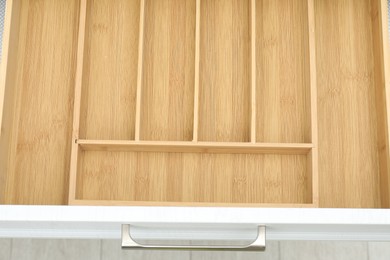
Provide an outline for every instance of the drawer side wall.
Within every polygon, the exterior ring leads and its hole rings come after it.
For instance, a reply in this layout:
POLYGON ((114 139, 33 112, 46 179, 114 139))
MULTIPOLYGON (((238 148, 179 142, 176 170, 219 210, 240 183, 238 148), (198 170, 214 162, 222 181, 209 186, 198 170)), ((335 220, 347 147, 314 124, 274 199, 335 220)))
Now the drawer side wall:
POLYGON ((71 139, 74 81, 76 53, 79 0, 68 1, 28 0, 21 1, 18 48, 15 71, 15 82, 6 86, 8 88, 14 88, 16 101, 12 108, 13 112, 13 122, 12 129, 13 135, 10 139, 9 158, 4 203, 9 204, 32 204, 36 205, 65 204, 67 199, 68 181, 71 139))
POLYGON ((319 160, 320 207, 351 208, 376 208, 381 207, 380 189, 380 170, 378 148, 378 127, 384 127, 378 124, 379 120, 376 105, 376 94, 375 61, 373 49, 380 47, 373 40, 374 36, 371 17, 372 5, 371 1, 361 0, 352 0, 342 1, 332 0, 328 1, 316 0, 315 5, 316 29, 318 106, 319 160))
POLYGON ((7 180, 7 176, 9 164, 9 157, 12 135, 13 134, 12 127, 14 120, 14 113, 13 109, 15 101, 16 91, 14 87, 16 76, 17 56, 19 32, 20 4, 20 0, 7 0, 6 11, 4 21, 4 26, 2 48, 1 74, 0 79, 0 130, 1 128, 0 140, 0 204, 5 203, 5 187, 7 180))

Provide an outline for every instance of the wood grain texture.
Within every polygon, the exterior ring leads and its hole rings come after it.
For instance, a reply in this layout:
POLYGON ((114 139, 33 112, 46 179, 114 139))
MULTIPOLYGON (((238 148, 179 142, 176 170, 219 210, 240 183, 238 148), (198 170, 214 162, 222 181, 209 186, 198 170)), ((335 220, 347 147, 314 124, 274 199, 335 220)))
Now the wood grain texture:
POLYGON ((78 144, 83 150, 96 151, 140 151, 160 152, 209 153, 227 153, 272 154, 308 154, 313 148, 313 144, 291 143, 258 143, 254 144, 250 143, 237 143, 229 142, 231 143, 213 142, 198 142, 194 143, 189 141, 185 142, 151 141, 116 141, 94 140, 77 140, 78 144))
POLYGON ((372 8, 371 12, 372 18, 373 44, 375 46, 373 50, 374 56, 374 71, 376 102, 377 118, 378 149, 379 153, 380 183, 381 206, 388 208, 390 207, 390 131, 389 127, 390 119, 390 83, 390 59, 389 50, 390 46, 388 30, 389 29, 388 24, 387 1, 377 0, 371 0, 372 8))
POLYGON ((194 94, 194 106, 193 127, 193 141, 196 142, 198 141, 199 123, 199 83, 200 79, 199 75, 200 69, 200 22, 201 2, 201 0, 196 0, 196 12, 195 45, 195 65, 194 94))
POLYGON ((387 25, 386 0, 128 0, 9 0, 5 24, 4 53, 0 79, 1 126, 0 149, 0 204, 65 204, 69 195, 69 204, 76 205, 211 206, 373 208, 390 206, 390 86, 390 59, 387 25), (67 183, 71 171, 72 184, 67 183))
POLYGON ((78 177, 82 180, 81 197, 78 193, 77 199, 96 200, 142 201, 159 202, 177 202, 234 203, 306 203, 306 155, 246 155, 182 153, 115 152, 83 151, 81 159, 82 165, 78 177), (279 178, 279 173, 283 173, 283 178, 279 178))
POLYGON ((251 85, 250 96, 251 100, 250 111, 250 139, 251 143, 256 143, 256 112, 257 108, 256 103, 256 72, 257 68, 256 59, 257 61, 256 52, 256 25, 257 23, 256 18, 256 0, 251 0, 250 5, 250 32, 251 38, 250 36, 251 45, 250 49, 251 55, 250 57, 251 61, 251 71, 250 75, 251 85))
POLYGON ((379 47, 373 45, 370 1, 362 0, 331 0, 327 1, 315 0, 317 63, 318 109, 319 145, 319 163, 320 207, 342 207, 373 208, 380 207, 379 165, 377 140, 377 116, 375 104, 375 89, 373 49, 379 47))
POLYGON ((234 207, 257 208, 261 207, 264 208, 315 208, 315 205, 308 203, 245 203, 227 203, 205 202, 176 202, 156 201, 158 202, 150 201, 132 201, 110 200, 91 200, 77 199, 72 202, 72 205, 87 206, 153 206, 162 207, 160 206, 169 207, 234 207))
POLYGON ((308 185, 307 192, 313 204, 317 207, 319 206, 319 183, 318 160, 318 123, 317 88, 317 78, 316 55, 315 28, 315 23, 314 0, 307 0, 308 31, 309 49, 309 70, 309 79, 307 79, 310 85, 310 95, 305 96, 307 97, 306 103, 311 105, 305 109, 307 114, 306 123, 306 130, 309 134, 313 147, 310 154, 308 156, 308 185))
POLYGON ((85 95, 86 103, 83 107, 82 118, 85 122, 80 130, 80 137, 94 139, 118 139, 133 140, 135 135, 135 111, 136 103, 137 71, 139 19, 139 0, 89 0, 87 18, 86 39, 83 80, 83 95, 85 95))
POLYGON ((70 155, 73 94, 75 71, 79 1, 21 0, 20 13, 20 26, 18 48, 18 57, 16 71, 16 83, 13 87, 17 90, 16 103, 14 109, 14 123, 12 127, 13 134, 10 156, 5 203, 16 204, 64 204, 67 199, 68 179, 70 155))
POLYGON ((2 57, 0 75, 0 157, 0 204, 5 204, 5 194, 9 168, 9 157, 11 149, 13 136, 14 135, 12 127, 14 123, 14 113, 13 109, 16 101, 17 91, 14 87, 16 79, 17 65, 17 58, 19 34, 20 6, 20 0, 7 1, 4 22, 4 26, 2 48, 2 57))
POLYGON ((193 139, 194 90, 195 42, 196 6, 196 0, 145 0, 144 56, 142 82, 141 125, 140 140, 189 141, 193 139))
POLYGON ((142 95, 142 86, 143 68, 144 46, 144 31, 145 25, 144 27, 145 21, 145 1, 147 0, 140 0, 140 14, 138 44, 138 56, 137 75, 137 79, 136 102, 136 107, 135 130, 135 140, 138 141, 140 140, 141 123, 142 95))
POLYGON ((257 142, 311 142, 310 128, 307 110, 310 109, 309 56, 307 0, 257 0, 256 5, 256 32, 257 84, 257 124, 257 142))
POLYGON ((201 6, 200 67, 199 137, 199 141, 244 142, 250 142, 250 108, 251 104, 250 91, 251 87, 250 80, 251 64, 250 53, 250 0, 203 0, 201 6))
MULTIPOLYGON (((68 199, 68 203, 75 199, 76 193, 76 179, 77 174, 79 146, 78 147, 77 140, 79 139, 80 129, 80 124, 81 108, 82 98, 81 98, 83 78, 84 59, 85 47, 85 38, 86 26, 87 18, 88 0, 80 0, 79 20, 77 44, 76 71, 74 90, 73 115, 71 150, 70 168, 69 175, 69 182, 68 199)), ((85 107, 85 102, 83 102, 83 107, 85 107)), ((85 123, 85 120, 82 121, 85 123)))

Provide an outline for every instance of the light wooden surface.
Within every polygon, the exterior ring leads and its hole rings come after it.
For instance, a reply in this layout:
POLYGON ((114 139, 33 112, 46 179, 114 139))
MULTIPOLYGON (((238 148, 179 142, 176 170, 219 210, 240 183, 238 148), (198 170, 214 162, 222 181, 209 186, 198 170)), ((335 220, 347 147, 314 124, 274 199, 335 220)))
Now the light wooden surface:
POLYGON ((195 66, 194 71, 195 69, 194 82, 194 105, 193 128, 193 141, 196 142, 198 141, 199 123, 199 80, 200 80, 199 76, 200 68, 199 69, 200 61, 200 20, 201 4, 201 0, 196 0, 196 9, 195 36, 195 66))
POLYGON ((381 207, 379 169, 377 129, 378 125, 375 103, 375 88, 373 48, 379 48, 379 43, 373 41, 371 16, 369 11, 371 8, 370 1, 362 0, 347 0, 343 1, 333 0, 326 1, 315 0, 316 30, 317 66, 319 149, 319 167, 320 207, 381 207))
POLYGON ((306 96, 306 102, 310 104, 310 106, 306 107, 306 137, 310 137, 313 147, 308 157, 307 164, 308 176, 308 184, 307 191, 313 204, 317 207, 319 206, 319 183, 318 160, 318 123, 317 88, 317 78, 316 55, 315 28, 315 19, 314 0, 308 0, 307 3, 308 30, 309 50, 309 65, 305 68, 309 70, 309 79, 306 80, 310 82, 310 94, 306 96))
MULTIPOLYGON (((308 202, 302 203, 244 203, 236 203, 227 202, 229 203, 209 202, 182 202, 154 201, 138 201, 104 200, 93 200, 77 199, 72 201, 72 206, 123 206, 146 207, 150 206, 159 207, 194 207, 199 208, 199 207, 230 208, 316 208, 317 206, 313 204, 308 202)), ((80 190, 80 194, 82 194, 80 190)))
POLYGON ((85 129, 80 129, 82 138, 97 139, 134 139, 135 133, 135 112, 137 81, 137 69, 139 22, 140 13, 139 0, 89 0, 86 28, 86 38, 83 79, 83 93, 86 97, 85 116, 85 129))
MULTIPOLYGON (((384 139, 386 144, 385 145, 386 148, 382 150, 380 154, 381 166, 381 177, 386 180, 387 178, 387 186, 386 183, 381 186, 382 189, 386 189, 388 190, 381 193, 388 197, 387 198, 388 204, 384 203, 387 199, 383 199, 382 204, 383 207, 390 207, 390 48, 388 38, 389 40, 389 29, 390 25, 388 21, 389 21, 389 13, 387 12, 389 5, 385 0, 381 0, 380 4, 381 8, 381 21, 382 39, 381 43, 383 48, 383 66, 384 76, 382 84, 384 84, 384 92, 383 94, 385 98, 385 112, 387 116, 387 133, 385 128, 384 132, 384 136, 388 137, 384 139), (386 3, 387 5, 388 8, 386 8, 386 3)), ((385 127, 386 125, 381 126, 385 127)))
MULTIPOLYGON (((87 104, 85 104, 86 97, 82 98, 84 62, 85 44, 87 16, 88 4, 91 3, 87 0, 80 0, 79 20, 77 44, 76 69, 76 74, 74 86, 73 116, 71 148, 70 168, 69 173, 68 203, 75 199, 76 193, 76 179, 78 167, 79 150, 80 149, 77 143, 80 133, 80 122, 82 106, 81 105, 83 102, 83 108, 85 108, 87 104)), ((81 124, 82 128, 85 127, 85 117, 83 117, 83 123, 81 124)), ((87 111, 83 111, 84 113, 87 111)))
POLYGON ((256 32, 256 26, 257 22, 256 18, 256 0, 250 0, 250 35, 251 35, 250 39, 251 43, 250 50, 251 70, 250 75, 250 82, 251 86, 250 93, 250 103, 251 101, 250 108, 250 143, 256 143, 256 99, 257 101, 256 92, 256 68, 257 70, 256 61, 256 36, 255 38, 256 32))
POLYGON ((21 1, 20 10, 20 27, 18 47, 18 57, 16 71, 16 84, 7 88, 14 87, 17 93, 15 105, 13 109, 14 113, 13 133, 6 190, 5 203, 18 204, 62 204, 66 203, 70 155, 70 150, 73 92, 75 73, 75 61, 77 41, 78 1, 27 1, 21 1))
POLYGON ((141 140, 189 141, 193 139, 194 88, 195 40, 196 0, 145 0, 145 18, 143 58, 141 117, 141 140))
POLYGON ((390 134, 389 130, 390 116, 390 101, 388 97, 390 97, 390 86, 389 82, 390 78, 389 34, 387 25, 388 21, 387 4, 387 0, 373 0, 371 13, 372 19, 373 43, 378 46, 373 49, 374 57, 375 73, 374 71, 377 117, 377 129, 378 141, 379 159, 380 181, 381 207, 390 207, 390 134))
POLYGON ((160 152, 211 153, 228 153, 235 154, 233 153, 265 154, 308 154, 313 148, 313 144, 293 143, 258 143, 254 144, 250 143, 236 143, 206 142, 199 142, 195 143, 191 142, 177 142, 155 141, 116 141, 94 140, 78 140, 77 142, 83 150, 94 151, 139 151, 160 152))
POLYGON ((199 94, 200 98, 199 105, 199 141, 250 142, 250 69, 251 65, 250 52, 250 0, 203 0, 201 4, 200 23, 200 79, 199 94))
POLYGON ((81 0, 61 1, 39 0, 13 1, 12 18, 6 19, 4 65, 1 70, 0 99, 4 102, 0 146, 0 170, 0 203, 27 204, 65 204, 68 196, 70 204, 117 205, 279 206, 284 207, 389 207, 390 185, 389 127, 390 107, 388 38, 384 0, 302 0, 298 1, 266 0, 81 0))
POLYGON ((307 1, 262 0, 256 3, 256 32, 257 84, 257 109, 256 113, 257 127, 256 137, 258 142, 310 142, 309 129, 306 110, 310 107, 309 98, 310 94, 309 55, 308 36, 307 1))
POLYGON ((0 204, 5 203, 5 189, 8 177, 9 161, 13 135, 15 135, 12 128, 14 120, 14 113, 13 109, 17 90, 7 86, 14 86, 16 79, 16 73, 18 44, 19 36, 18 32, 19 28, 20 2, 19 0, 14 0, 8 2, 4 19, 4 24, 2 54, 0 81, 0 150, 0 204))
POLYGON ((139 24, 138 47, 138 56, 137 75, 137 79, 136 102, 136 107, 135 130, 135 140, 138 141, 140 140, 141 123, 142 95, 142 86, 143 68, 143 64, 144 50, 143 52, 144 44, 144 38, 145 16, 145 1, 147 0, 140 0, 140 9, 139 24))
POLYGON ((132 201, 175 202, 246 203, 306 203, 306 155, 248 155, 181 153, 114 152, 84 151, 80 159, 81 167, 77 177, 83 179, 81 192, 77 195, 77 199, 94 200, 119 200, 132 201), (283 178, 278 177, 283 173, 283 178))

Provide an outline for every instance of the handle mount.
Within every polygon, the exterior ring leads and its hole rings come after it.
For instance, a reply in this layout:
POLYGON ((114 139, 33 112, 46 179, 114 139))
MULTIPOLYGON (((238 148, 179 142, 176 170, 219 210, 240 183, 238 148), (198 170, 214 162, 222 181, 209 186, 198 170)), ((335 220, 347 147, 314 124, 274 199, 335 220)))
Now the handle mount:
POLYGON ((135 241, 131 236, 131 224, 122 224, 122 249, 130 249, 165 250, 185 250, 208 251, 245 251, 249 252, 258 251, 265 251, 266 230, 265 226, 257 226, 257 236, 255 240, 249 244, 240 246, 221 246, 216 246, 212 245, 208 246, 179 245, 149 245, 141 244, 135 241))

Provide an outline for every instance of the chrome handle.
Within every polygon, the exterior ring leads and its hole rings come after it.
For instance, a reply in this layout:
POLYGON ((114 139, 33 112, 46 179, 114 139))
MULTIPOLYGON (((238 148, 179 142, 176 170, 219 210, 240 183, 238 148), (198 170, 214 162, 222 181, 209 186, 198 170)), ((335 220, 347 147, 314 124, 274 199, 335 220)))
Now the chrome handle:
POLYGON ((208 251, 246 251, 250 252, 257 251, 265 251, 266 230, 265 226, 257 226, 257 236, 255 240, 248 245, 238 246, 203 246, 181 245, 149 245, 141 244, 135 241, 131 236, 131 225, 127 224, 122 224, 122 249, 136 249, 159 250, 185 250, 208 251))

